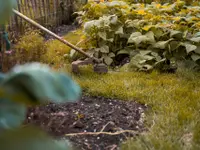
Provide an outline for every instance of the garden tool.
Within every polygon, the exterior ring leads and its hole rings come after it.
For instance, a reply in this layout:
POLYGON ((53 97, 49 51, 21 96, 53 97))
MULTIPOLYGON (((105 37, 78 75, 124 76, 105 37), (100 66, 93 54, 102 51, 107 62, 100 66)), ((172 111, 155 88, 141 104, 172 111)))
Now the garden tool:
POLYGON ((4 60, 3 61, 4 55, 4 53, 6 53, 10 52, 11 46, 11 44, 8 37, 8 34, 5 29, 5 25, 1 25, 0 30, 0 58, 1 56, 0 61, 0 71, 4 70, 3 69, 3 62, 4 60), (6 51, 3 50, 4 46, 5 43, 5 45, 6 51))
POLYGON ((74 62, 72 62, 72 70, 74 73, 78 73, 79 71, 79 66, 81 65, 85 65, 92 64, 94 68, 94 71, 98 73, 106 73, 108 72, 108 68, 107 67, 102 61, 97 58, 91 56, 85 52, 81 49, 67 41, 61 37, 54 33, 49 30, 36 22, 24 15, 18 11, 14 9, 13 8, 13 12, 18 16, 31 24, 45 32, 49 34, 61 42, 73 49, 87 57, 89 59, 83 60, 78 60, 74 62))

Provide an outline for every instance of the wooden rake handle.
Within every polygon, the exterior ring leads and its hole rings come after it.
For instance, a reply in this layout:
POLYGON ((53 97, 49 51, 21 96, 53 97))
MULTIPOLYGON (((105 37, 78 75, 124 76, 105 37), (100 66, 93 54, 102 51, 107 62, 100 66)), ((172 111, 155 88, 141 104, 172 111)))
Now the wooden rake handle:
POLYGON ((18 11, 14 9, 13 8, 13 12, 18 16, 31 24, 45 32, 49 34, 61 42, 73 49, 89 58, 90 58, 97 62, 100 62, 100 60, 96 58, 91 56, 85 52, 81 49, 67 41, 61 37, 51 31, 39 24, 33 20, 24 15, 18 11))

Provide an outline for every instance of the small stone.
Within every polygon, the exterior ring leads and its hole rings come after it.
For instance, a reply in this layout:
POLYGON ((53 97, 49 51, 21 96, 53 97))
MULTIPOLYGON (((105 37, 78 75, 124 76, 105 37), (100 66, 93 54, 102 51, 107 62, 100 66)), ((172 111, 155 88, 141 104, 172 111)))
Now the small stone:
POLYGON ((79 120, 75 122, 74 121, 73 126, 75 128, 83 128, 84 126, 84 124, 79 120))
POLYGON ((96 107, 100 107, 100 105, 96 104, 95 105, 96 107))
POLYGON ((97 122, 93 122, 93 125, 97 125, 99 123, 97 122))

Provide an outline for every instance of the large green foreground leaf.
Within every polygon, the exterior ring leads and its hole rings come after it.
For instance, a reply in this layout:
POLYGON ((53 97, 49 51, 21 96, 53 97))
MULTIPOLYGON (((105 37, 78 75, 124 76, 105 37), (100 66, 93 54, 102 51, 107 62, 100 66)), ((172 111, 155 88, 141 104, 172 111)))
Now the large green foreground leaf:
POLYGON ((1 26, 2 24, 6 24, 4 23, 9 20, 9 18, 12 14, 12 7, 13 9, 16 5, 16 0, 0 0, 0 22, 1 26))
POLYGON ((12 95, 16 97, 22 98, 23 95, 30 100, 26 101, 34 104, 43 103, 47 101, 48 100, 50 100, 54 102, 58 102, 75 101, 79 99, 81 93, 81 89, 80 88, 70 77, 63 73, 60 73, 52 71, 48 66, 37 63, 29 63, 31 64, 26 64, 21 66, 17 66, 12 69, 6 76, 1 85, 8 93, 8 94, 12 95))
POLYGON ((5 131, 1 134, 0 135, 0 146, 1 150, 71 150, 70 146, 68 145, 67 141, 55 141, 43 132, 36 128, 30 127, 26 128, 23 128, 5 131))
POLYGON ((0 131, 4 129, 9 129, 14 128, 20 126, 23 122, 26 116, 26 109, 25 105, 6 99, 0 99, 0 131))

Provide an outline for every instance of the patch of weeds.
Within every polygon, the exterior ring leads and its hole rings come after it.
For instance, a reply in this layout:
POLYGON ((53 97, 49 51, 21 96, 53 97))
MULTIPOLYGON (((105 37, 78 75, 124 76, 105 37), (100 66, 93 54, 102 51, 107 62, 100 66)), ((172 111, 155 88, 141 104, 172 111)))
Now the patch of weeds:
MULTIPOLYGON (((69 63, 70 59, 70 54, 71 48, 68 46, 64 44, 57 40, 50 40, 46 42, 47 46, 47 51, 43 58, 46 63, 51 64, 58 67, 58 68, 62 66, 63 64, 68 63, 69 63)), ((80 41, 82 34, 82 30, 78 30, 70 32, 66 35, 63 38, 71 43, 75 45, 80 42, 80 41)), ((84 43, 79 44, 81 45, 77 45, 80 47, 84 47, 84 43)))
POLYGON ((46 45, 44 41, 44 38, 41 36, 40 35, 39 31, 35 30, 34 31, 30 31, 26 32, 26 34, 20 38, 18 42, 15 47, 16 53, 16 60, 20 63, 33 62, 38 61, 42 61, 42 58, 43 56, 46 52, 46 45))

